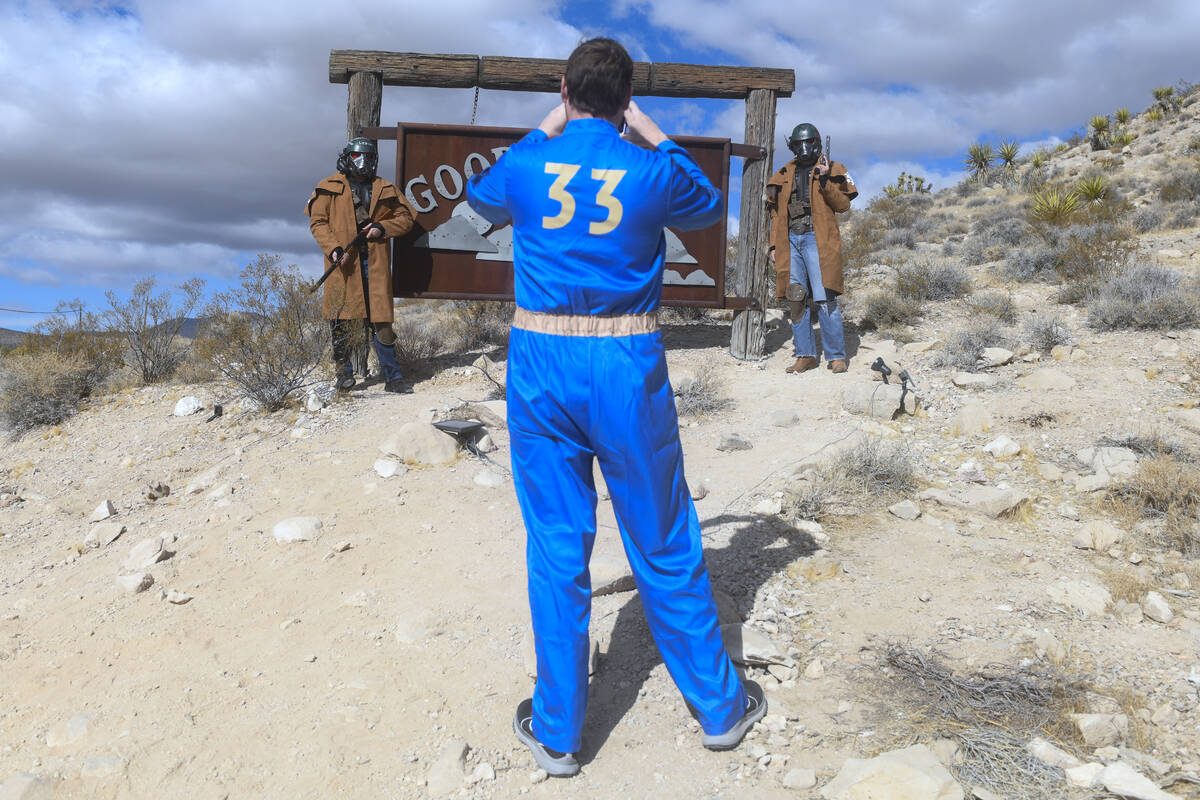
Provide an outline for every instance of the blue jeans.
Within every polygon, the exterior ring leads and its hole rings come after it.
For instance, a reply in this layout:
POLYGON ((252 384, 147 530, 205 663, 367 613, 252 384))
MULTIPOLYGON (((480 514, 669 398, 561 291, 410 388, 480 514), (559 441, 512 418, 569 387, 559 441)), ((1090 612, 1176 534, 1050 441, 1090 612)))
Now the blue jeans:
POLYGON ((394 348, 383 344, 373 332, 370 323, 365 320, 330 320, 333 340, 333 356, 339 381, 344 377, 353 378, 354 368, 352 361, 354 347, 351 343, 355 337, 355 327, 365 326, 379 360, 381 376, 385 382, 402 377, 402 370, 396 357, 394 348))
POLYGON ((808 285, 810 302, 806 304, 803 315, 792 323, 794 351, 795 357, 813 357, 817 355, 815 338, 812 326, 813 306, 816 307, 821 333, 822 346, 826 362, 845 359, 844 322, 836 298, 826 291, 822 284, 818 252, 814 232, 799 235, 789 232, 790 247, 790 282, 808 285))

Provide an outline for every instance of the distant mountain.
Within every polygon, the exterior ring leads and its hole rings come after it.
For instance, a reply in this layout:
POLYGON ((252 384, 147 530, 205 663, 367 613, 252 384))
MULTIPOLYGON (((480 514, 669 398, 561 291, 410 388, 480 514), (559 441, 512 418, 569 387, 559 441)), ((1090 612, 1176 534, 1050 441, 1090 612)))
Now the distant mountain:
POLYGON ((26 332, 4 328, 0 328, 0 349, 7 349, 17 347, 23 342, 26 332))

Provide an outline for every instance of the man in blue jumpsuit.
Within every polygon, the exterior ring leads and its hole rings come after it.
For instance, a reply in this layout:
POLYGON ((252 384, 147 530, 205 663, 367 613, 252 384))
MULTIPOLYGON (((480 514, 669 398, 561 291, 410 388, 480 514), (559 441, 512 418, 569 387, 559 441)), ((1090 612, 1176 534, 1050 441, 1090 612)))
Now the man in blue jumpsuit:
POLYGON ((495 224, 513 223, 516 310, 509 345, 507 396, 514 483, 527 530, 527 570, 538 674, 534 696, 519 705, 513 726, 540 766, 553 776, 575 775, 587 698, 591 587, 588 566, 596 531, 593 457, 599 460, 651 631, 671 676, 701 723, 705 747, 730 750, 766 711, 761 689, 751 681, 743 684, 723 646, 696 515, 684 477, 676 413, 657 321, 665 254, 664 228, 699 229, 719 221, 723 199, 692 159, 631 102, 632 61, 620 43, 602 38, 584 42, 570 55, 561 88, 563 103, 487 172, 472 178, 466 195, 472 207, 495 224), (630 130, 631 143, 617 133, 623 119, 630 130))

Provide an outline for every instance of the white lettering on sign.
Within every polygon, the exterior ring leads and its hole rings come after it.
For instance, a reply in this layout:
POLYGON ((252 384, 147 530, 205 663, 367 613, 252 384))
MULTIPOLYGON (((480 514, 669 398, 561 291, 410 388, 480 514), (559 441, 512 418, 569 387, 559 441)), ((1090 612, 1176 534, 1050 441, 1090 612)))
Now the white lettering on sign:
MULTIPOLYGON (((487 156, 478 152, 472 152, 465 159, 461 172, 453 166, 448 164, 439 165, 433 172, 433 189, 429 188, 429 181, 424 173, 413 178, 405 185, 405 196, 416 211, 421 214, 429 213, 440 206, 437 195, 446 200, 456 200, 461 196, 465 187, 465 180, 488 169, 495 162, 489 162, 487 156)), ((509 146, 491 148, 493 159, 497 162, 509 148, 509 146)))

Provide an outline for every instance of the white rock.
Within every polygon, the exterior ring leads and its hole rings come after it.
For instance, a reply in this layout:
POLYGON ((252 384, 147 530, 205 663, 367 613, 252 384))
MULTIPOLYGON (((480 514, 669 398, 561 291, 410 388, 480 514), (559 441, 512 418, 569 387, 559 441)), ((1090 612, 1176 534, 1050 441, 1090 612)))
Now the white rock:
POLYGON ((473 479, 474 483, 481 486, 492 488, 503 486, 505 482, 505 477, 491 469, 484 469, 476 474, 473 479))
POLYGON ((983 447, 984 452, 990 453, 994 458, 1001 459, 1006 458, 1019 453, 1021 448, 1019 444, 1007 436, 1000 436, 995 439, 983 447))
POLYGON ((385 479, 404 474, 408 469, 394 459, 379 459, 374 462, 373 468, 376 474, 385 479))
POLYGON ((961 787, 928 747, 920 744, 900 750, 887 752, 871 759, 848 758, 837 776, 822 788, 821 796, 827 800, 963 800, 964 793, 961 787))
POLYGON ((475 446, 480 452, 487 453, 495 452, 498 448, 490 434, 484 434, 475 442, 475 446))
POLYGON ((125 526, 119 523, 110 523, 106 522, 95 525, 84 539, 84 545, 91 548, 97 548, 109 545, 127 531, 125 526))
POLYGON ((116 582, 119 588, 126 593, 135 594, 146 590, 152 586, 154 582, 153 576, 149 573, 135 573, 133 574, 118 576, 116 582))
POLYGON ((1076 521, 1080 520, 1080 513, 1075 507, 1068 502, 1063 502, 1057 507, 1056 512, 1062 517, 1069 520, 1076 521))
POLYGON ((394 456, 403 462, 432 465, 440 465, 453 462, 457 458, 458 446, 455 438, 430 424, 422 422, 411 422, 404 425, 393 435, 380 445, 380 451, 387 455, 394 456))
POLYGON ((1039 761, 1048 765, 1066 769, 1080 766, 1082 762, 1076 757, 1045 740, 1035 737, 1026 746, 1026 750, 1039 761))
POLYGON ((932 500, 942 505, 983 514, 994 519, 1005 515, 1014 514, 1024 505, 1030 501, 1029 495, 1018 489, 1003 489, 987 486, 975 486, 957 494, 939 489, 931 489, 920 492, 919 499, 932 500))
POLYGON ((1072 538, 1072 545, 1080 549, 1091 549, 1102 553, 1106 552, 1114 545, 1121 541, 1125 534, 1122 530, 1103 520, 1094 520, 1085 524, 1072 538))
POLYGON ((333 400, 336 395, 336 388, 332 383, 324 382, 309 388, 305 395, 305 407, 308 412, 317 412, 329 405, 333 400))
POLYGON ((1047 367, 1036 370, 1020 379, 1019 383, 1023 388, 1033 391, 1058 390, 1072 388, 1075 384, 1075 380, 1060 370, 1047 367))
POLYGON ((47 733, 46 740, 47 747, 55 748, 76 743, 88 734, 90 717, 84 714, 80 714, 53 728, 47 733))
POLYGON ((805 678, 812 680, 818 679, 824 676, 825 672, 824 666, 821 660, 818 658, 813 660, 805 667, 804 674, 805 678))
POLYGON ((1078 729, 1085 743, 1090 747, 1097 748, 1117 744, 1124 739, 1128 731, 1128 718, 1123 714, 1093 714, 1071 714, 1070 717, 1078 729))
POLYGON ((1132 475, 1137 469, 1138 458, 1136 453, 1128 448, 1116 447, 1086 447, 1077 452, 1076 457, 1080 462, 1089 466, 1098 474, 1103 474, 1112 477, 1126 477, 1132 475))
POLYGON ((430 796, 437 797, 448 795, 462 788, 465 775, 466 757, 470 746, 464 741, 456 740, 447 744, 429 769, 426 788, 430 796))
POLYGON ((56 797, 56 781, 52 778, 41 776, 31 772, 19 772, 12 776, 0 786, 0 800, 51 800, 56 797))
POLYGON ((1064 768, 1068 784, 1079 787, 1088 788, 1095 786, 1100 775, 1104 769, 1104 765, 1096 762, 1091 762, 1077 766, 1064 768))
MULTIPOLYGON (((1065 646, 1051 633, 1047 630, 1042 630, 1035 636, 1035 647, 1038 655, 1045 658, 1055 665, 1062 666, 1067 660, 1068 652, 1065 646)), ((1034 742, 1041 741, 1035 738, 1034 742)))
POLYGON ((693 501, 698 501, 704 499, 708 494, 708 489, 703 481, 698 481, 693 483, 689 483, 690 491, 690 495, 693 501))
POLYGON ((163 598, 168 602, 177 605, 183 605, 195 598, 189 594, 175 590, 171 590, 166 592, 163 598))
POLYGON ((753 444, 738 433, 723 435, 717 446, 717 450, 724 452, 743 451, 753 449, 753 444))
POLYGON ((123 564, 125 569, 133 571, 139 571, 165 560, 171 557, 172 553, 167 550, 161 537, 151 537, 135 544, 131 549, 123 564))
POLYGON ((757 503, 753 509, 753 513, 760 515, 767 516, 777 515, 781 513, 782 509, 782 500, 778 498, 764 498, 757 503))
POLYGON ((198 494, 212 487, 220 474, 220 467, 218 466, 205 471, 196 476, 187 485, 184 490, 184 495, 189 495, 198 494))
POLYGON ((1107 606, 1112 603, 1112 598, 1107 589, 1096 584, 1081 580, 1060 579, 1047 588, 1047 594, 1056 602, 1075 608, 1086 616, 1101 617, 1106 613, 1107 606))
POLYGON ((1013 352, 1003 348, 995 347, 990 347, 982 349, 980 360, 980 365, 986 368, 999 366, 1007 364, 1011 362, 1014 356, 1013 352))
POLYGON ((466 776, 466 784, 470 786, 481 782, 494 780, 496 776, 494 768, 491 764, 484 762, 477 765, 470 775, 466 776))
POLYGON ((766 666, 772 664, 779 664, 785 666, 792 666, 794 662, 779 645, 774 642, 768 635, 748 625, 735 623, 721 626, 722 637, 730 658, 737 663, 766 666))
POLYGON ((1098 782, 1113 794, 1134 800, 1182 800, 1178 795, 1166 792, 1125 762, 1119 761, 1106 766, 1098 777, 1098 782))
POLYGON ((182 398, 174 405, 173 415, 179 417, 188 416, 197 413, 203 409, 204 405, 197 397, 189 395, 182 398))
POLYGON ((793 410, 775 410, 771 415, 770 420, 772 425, 776 427, 789 427, 794 425, 799 421, 799 417, 793 410))
POLYGON ((108 519, 116 514, 116 510, 114 505, 111 501, 106 499, 95 508, 90 517, 90 522, 95 523, 108 519))
POLYGON ((850 383, 843 391, 842 400, 842 408, 848 412, 867 416, 877 419, 890 420, 902 411, 911 415, 916 413, 919 403, 917 395, 910 391, 905 394, 904 409, 900 409, 900 399, 903 393, 901 386, 894 384, 886 384, 871 382, 850 383))
POLYGON ((124 763, 117 757, 96 757, 87 759, 81 765, 81 777, 85 779, 101 779, 117 774, 121 769, 124 763))
POLYGON ((920 506, 915 502, 911 500, 903 500, 888 507, 889 513, 903 520, 915 520, 920 517, 922 512, 920 506))
POLYGON ((788 771, 782 779, 782 785, 787 788, 795 790, 806 790, 814 788, 817 783, 817 777, 815 771, 811 769, 801 768, 795 768, 788 771))
POLYGON ((1142 611, 1146 617, 1156 622, 1166 624, 1172 621, 1174 614, 1163 595, 1155 591, 1149 591, 1141 601, 1142 611))
POLYGON ((318 536, 318 531, 324 526, 318 517, 302 516, 286 519, 276 524, 273 529, 273 536, 277 542, 295 542, 310 541, 318 536))

